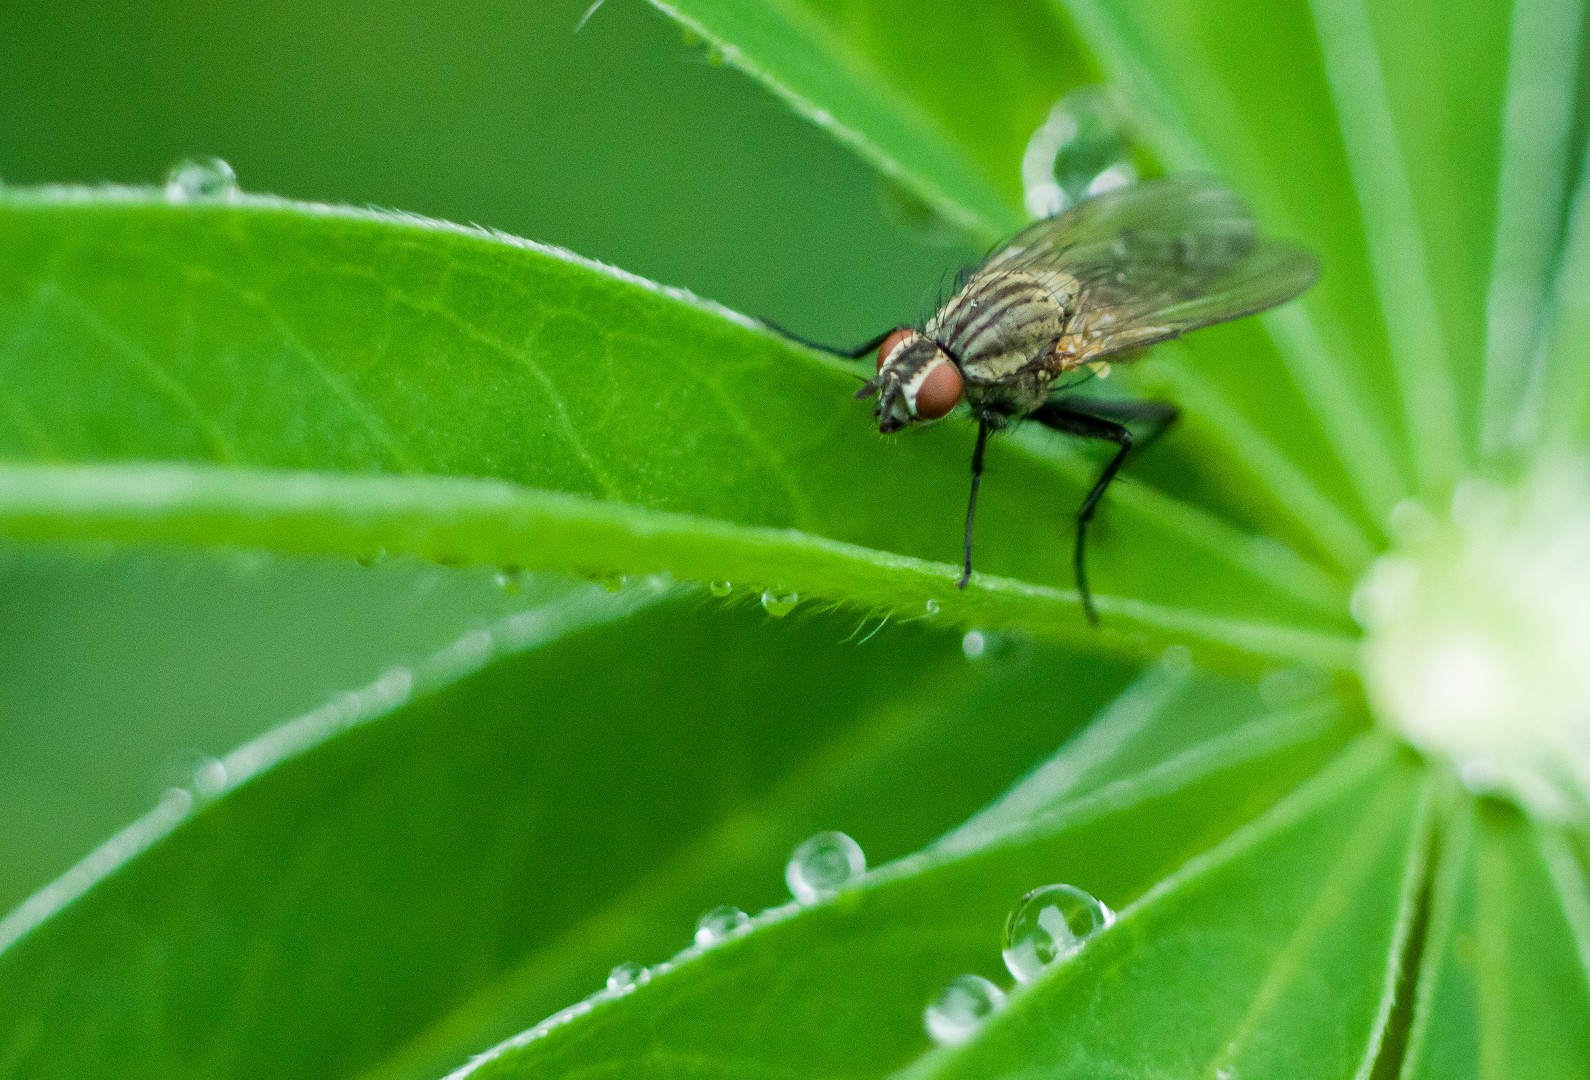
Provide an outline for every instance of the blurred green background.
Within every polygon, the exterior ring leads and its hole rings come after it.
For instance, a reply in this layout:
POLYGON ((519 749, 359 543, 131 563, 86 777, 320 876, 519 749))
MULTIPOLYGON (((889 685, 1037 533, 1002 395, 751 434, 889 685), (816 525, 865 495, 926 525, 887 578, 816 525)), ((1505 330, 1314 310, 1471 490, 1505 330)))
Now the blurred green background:
MULTIPOLYGON (((233 164, 244 188, 306 199, 385 206, 489 226, 566 247, 830 341, 849 342, 918 315, 969 252, 945 247, 857 160, 682 34, 641 0, 610 0, 575 34, 588 0, 515 0, 410 5, 339 0, 321 4, 46 3, 30 0, 5 5, 0 59, 0 180, 154 183, 182 156, 219 155, 233 164)), ((342 561, 285 560, 253 553, 0 548, 0 912, 13 906, 152 803, 203 754, 216 754, 516 606, 491 573, 394 562, 368 568, 342 561)))

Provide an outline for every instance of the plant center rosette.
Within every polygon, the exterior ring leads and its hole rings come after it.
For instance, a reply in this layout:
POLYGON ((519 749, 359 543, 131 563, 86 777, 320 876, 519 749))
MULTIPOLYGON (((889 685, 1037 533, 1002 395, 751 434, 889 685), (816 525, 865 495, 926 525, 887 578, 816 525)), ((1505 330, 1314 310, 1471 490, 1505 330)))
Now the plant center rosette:
POLYGON ((1361 665, 1367 692, 1379 717, 1428 755, 1449 761, 1468 789, 1513 798, 1548 821, 1584 816, 1590 803, 1590 471, 1582 459, 1541 465, 1510 489, 1486 480, 1465 480, 1443 514, 1409 502, 1394 515, 1395 549, 1375 563, 1354 595, 1354 613, 1366 630, 1361 665))

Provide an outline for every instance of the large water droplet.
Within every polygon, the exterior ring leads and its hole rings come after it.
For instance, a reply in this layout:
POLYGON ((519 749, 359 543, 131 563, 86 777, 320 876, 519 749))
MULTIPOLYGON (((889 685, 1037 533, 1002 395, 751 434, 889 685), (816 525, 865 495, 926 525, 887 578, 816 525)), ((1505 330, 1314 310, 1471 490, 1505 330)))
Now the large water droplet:
POLYGON ((831 831, 816 834, 805 841, 794 850, 786 867, 786 881, 792 895, 800 904, 810 904, 829 898, 864 875, 866 868, 865 856, 860 846, 850 837, 842 832, 831 831))
POLYGON ((733 590, 733 584, 729 581, 715 581, 710 583, 709 590, 712 596, 719 598, 723 598, 729 596, 733 590))
POLYGON ((705 948, 718 944, 740 932, 750 924, 750 918, 745 911, 731 905, 724 905, 712 909, 701 916, 696 925, 694 941, 697 946, 705 948))
POLYGON ((1023 156, 1022 173, 1027 211, 1036 219, 1052 216, 1087 198, 1135 182, 1138 176, 1131 160, 1131 145, 1122 110, 1103 87, 1082 87, 1064 96, 1051 110, 1043 124, 1031 136, 1023 156))
POLYGON ((1028 892, 1011 912, 1005 927, 1003 955, 1007 968, 1020 983, 1032 982, 1049 966, 1074 954, 1114 921, 1114 915, 1107 906, 1087 892, 1066 884, 1051 884, 1028 892))
POLYGON ((183 159, 168 172, 164 192, 167 201, 179 203, 206 201, 228 201, 238 194, 238 183, 234 170, 227 162, 219 158, 183 159))
POLYGON ((976 659, 982 657, 987 649, 988 643, 985 634, 978 630, 970 630, 963 635, 962 642, 963 654, 969 659, 976 659))
POLYGON ((761 604, 768 614, 777 617, 784 617, 794 610, 800 599, 799 594, 795 592, 783 593, 771 588, 764 591, 761 596, 761 604))
POLYGON ((634 962, 625 962, 614 967, 607 977, 606 986, 609 993, 618 994, 627 992, 649 980, 649 974, 646 968, 634 962))
POLYGON ((967 973, 951 980, 937 998, 925 1008, 924 1021, 928 1033, 935 1043, 946 1046, 958 1046, 970 1040, 987 1020, 1003 1008, 1006 1000, 1004 991, 988 979, 967 973))

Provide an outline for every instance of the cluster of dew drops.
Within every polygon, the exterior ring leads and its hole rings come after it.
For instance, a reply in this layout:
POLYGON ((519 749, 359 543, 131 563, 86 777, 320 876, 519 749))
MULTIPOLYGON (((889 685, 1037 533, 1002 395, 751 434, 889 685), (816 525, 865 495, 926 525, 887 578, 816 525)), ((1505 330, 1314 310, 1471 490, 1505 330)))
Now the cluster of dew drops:
MULTIPOLYGON (((1018 986, 1036 981, 1046 970, 1073 956, 1114 921, 1114 912, 1091 894, 1068 884, 1049 884, 1028 892, 1012 909, 1004 926, 1002 958, 1018 986)), ((868 866, 861 846, 844 832, 820 832, 796 846, 785 867, 785 878, 796 906, 805 907, 830 899, 862 879, 868 866)), ((926 1034, 940 1046, 957 1046, 967 1041, 1006 1004, 1008 993, 994 982, 977 974, 965 974, 952 979, 924 1010, 926 1034)), ((698 919, 692 946, 677 958, 649 968, 630 962, 615 966, 598 994, 549 1021, 542 1029, 587 1011, 596 1000, 623 996, 673 968, 678 960, 714 947, 749 931, 760 918, 783 915, 789 908, 777 908, 755 919, 742 910, 728 905, 712 908, 698 919)))

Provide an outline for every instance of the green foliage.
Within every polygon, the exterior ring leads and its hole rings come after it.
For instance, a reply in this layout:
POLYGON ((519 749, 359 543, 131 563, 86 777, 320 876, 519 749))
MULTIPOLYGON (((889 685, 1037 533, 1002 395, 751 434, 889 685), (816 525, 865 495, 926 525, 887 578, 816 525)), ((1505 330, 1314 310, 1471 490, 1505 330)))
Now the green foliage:
MULTIPOLYGON (((1326 275, 1301 304, 1157 350, 1125 378, 1182 404, 1188 420, 1110 492, 1091 561, 1105 630, 1087 628, 1070 587, 1068 517, 1100 464, 1096 452, 1025 430, 991 447, 972 587, 955 589, 969 429, 960 420, 881 441, 850 396, 865 365, 836 362, 725 308, 555 248, 412 216, 246 194, 177 201, 155 188, 0 188, 0 525, 11 583, 35 560, 85 582, 114 581, 131 545, 267 552, 265 586, 328 590, 254 619, 179 587, 184 604, 253 650, 314 620, 300 647, 322 654, 252 706, 193 726, 227 745, 297 714, 217 761, 0 922, 0 1075, 439 1077, 471 1060, 479 1076, 1556 1076, 1590 1056, 1590 904, 1583 836, 1464 795, 1448 772, 1367 728, 1348 599, 1404 497, 1446 498, 1459 475, 1516 468, 1538 437, 1583 446, 1589 240, 1579 8, 1488 2, 1459 25, 1439 4, 991 3, 659 0, 660 8, 979 246, 1019 225, 1024 141, 1063 92, 1105 76, 1127 96, 1147 161, 1228 176, 1271 228, 1317 250, 1326 275), (1001 978, 999 925, 1021 893, 1054 880, 1083 886, 1121 913, 1106 933, 1023 989, 964 1046, 932 1048, 921 1009, 957 973, 1001 978), (786 853, 806 834, 837 827, 859 839, 876 869, 827 903, 776 906, 786 853), (422 586, 440 596, 370 635, 344 610, 364 559, 381 613, 422 586), (726 901, 762 914, 730 941, 685 951, 697 913, 726 901), (618 961, 672 958, 631 991, 586 998, 618 961)), ((783 238, 824 212, 823 185, 789 183, 783 238)), ((0 690, 4 710, 49 716, 47 678, 0 690)), ((857 301, 803 284, 821 322, 850 331, 857 301)), ((725 302, 756 301, 745 279, 696 265, 725 302)), ((670 212, 627 195, 630 233, 670 212)), ((36 664, 44 633, 21 629, 4 644, 36 664)), ((736 140, 695 134, 698 156, 729 157, 736 140)), ((858 286, 894 322, 904 294, 858 286)), ((932 261, 902 238, 901 282, 932 261)), ((133 713, 128 739, 154 739, 159 725, 133 713)), ((226 660, 191 645, 194 669, 226 660)))

